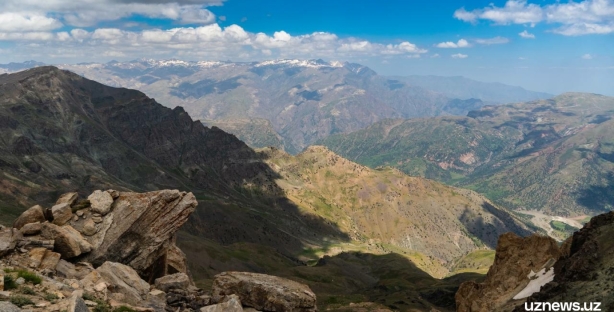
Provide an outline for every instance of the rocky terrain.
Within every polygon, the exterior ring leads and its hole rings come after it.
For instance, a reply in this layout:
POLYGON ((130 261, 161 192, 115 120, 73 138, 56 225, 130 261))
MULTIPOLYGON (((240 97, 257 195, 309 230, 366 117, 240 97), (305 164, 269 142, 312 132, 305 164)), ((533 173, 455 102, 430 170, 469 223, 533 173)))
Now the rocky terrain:
POLYGON ((583 307, 584 303, 600 302, 602 311, 611 311, 614 307, 614 281, 612 277, 614 248, 611 237, 614 227, 614 211, 595 217, 560 246, 552 238, 540 236, 518 237, 512 234, 501 235, 497 247, 495 261, 482 283, 468 282, 462 284, 456 294, 456 303, 457 311, 525 311, 525 302, 565 302, 569 303, 578 302, 582 304, 578 309, 583 307))
MULTIPOLYGON (((345 133, 358 130, 384 118, 409 118, 425 116, 454 115, 463 115, 484 105, 483 93, 478 92, 474 96, 461 98, 423 87, 416 83, 382 76, 365 66, 358 64, 317 60, 275 60, 249 63, 142 59, 126 62, 94 63, 58 66, 107 85, 140 90, 160 103, 171 108, 181 106, 195 119, 204 121, 236 135, 250 146, 259 147, 276 146, 278 136, 284 149, 294 155, 317 140, 335 133, 345 133), (249 133, 254 128, 267 130, 263 132, 249 133)), ((504 86, 506 97, 491 102, 492 96, 486 96, 488 103, 504 103, 510 96, 528 100, 543 98, 547 95, 518 88, 504 86)), ((6 64, 8 72, 40 65, 34 62, 20 64, 6 64)), ((478 90, 486 89, 479 83, 475 82, 478 90)))
POLYGON ((614 136, 614 98, 591 94, 569 93, 547 100, 487 107, 469 113, 467 117, 445 117, 403 120, 388 120, 377 123, 365 129, 346 135, 334 135, 320 142, 335 152, 349 159, 372 167, 385 166, 395 167, 413 176, 422 176, 450 184, 475 190, 502 206, 513 209, 538 211, 555 216, 579 217, 585 215, 594 215, 611 210, 612 182, 614 136))
POLYGON ((195 209, 198 203, 192 193, 167 190, 144 193, 137 193, 97 190, 85 200, 79 200, 77 193, 68 193, 61 196, 53 207, 47 209, 37 205, 24 212, 11 227, 1 229, 0 260, 0 308, 4 311, 60 311, 76 312, 97 311, 160 311, 244 311, 243 307, 256 311, 316 311, 316 297, 309 287, 283 278, 252 273, 226 272, 216 277, 210 293, 194 286, 187 268, 185 255, 175 244, 175 234, 195 209))

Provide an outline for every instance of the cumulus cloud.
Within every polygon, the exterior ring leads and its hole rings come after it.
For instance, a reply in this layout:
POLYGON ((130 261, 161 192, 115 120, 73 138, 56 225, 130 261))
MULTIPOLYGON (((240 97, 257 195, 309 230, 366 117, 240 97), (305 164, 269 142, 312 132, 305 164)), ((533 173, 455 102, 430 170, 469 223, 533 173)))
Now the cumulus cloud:
POLYGON ((523 31, 518 34, 518 35, 523 38, 528 39, 535 39, 535 35, 530 33, 526 30, 523 31))
POLYGON ((581 58, 586 60, 590 60, 594 58, 591 54, 583 54, 581 58))
POLYGON ((458 54, 454 54, 450 56, 453 58, 458 59, 464 59, 468 57, 468 55, 459 53, 458 54))
POLYGON ((410 42, 383 44, 355 38, 340 38, 332 33, 322 32, 300 35, 293 35, 282 30, 275 32, 271 35, 263 33, 254 33, 248 32, 238 25, 231 25, 223 28, 216 23, 197 27, 180 27, 169 29, 148 29, 140 31, 134 31, 116 28, 100 28, 89 31, 79 28, 55 33, 51 32, 23 33, 0 33, 0 40, 11 40, 17 42, 34 40, 38 37, 49 50, 61 50, 70 49, 75 53, 79 52, 90 57, 115 55, 128 58, 156 54, 160 57, 183 57, 188 56, 211 59, 252 59, 278 57, 294 57, 301 58, 322 57, 326 58, 364 56, 392 56, 419 57, 428 51, 410 42))
POLYGON ((461 39, 456 42, 456 43, 451 41, 445 42, 443 42, 436 44, 436 47, 441 48, 464 48, 469 47, 471 46, 468 41, 464 39, 461 39))
MULTIPOLYGON (((592 34, 605 34, 614 33, 614 0, 585 0, 577 2, 571 1, 564 3, 559 2, 552 4, 541 6, 537 4, 529 3, 525 0, 508 0, 502 8, 493 5, 480 9, 468 10, 461 8, 455 11, 454 17, 460 20, 472 23, 484 20, 503 25, 514 24, 527 24, 532 26, 542 22, 558 25, 552 32, 568 36, 574 36, 592 34)), ((522 38, 531 38, 527 31, 527 36, 522 38)))
POLYGON ((62 23, 56 19, 40 15, 27 13, 23 14, 12 13, 11 11, 6 13, 0 13, 0 32, 20 32, 43 31, 47 31, 56 29, 62 27, 62 23))
POLYGON ((485 45, 504 44, 508 43, 509 41, 509 39, 504 37, 498 36, 496 37, 484 39, 476 39, 475 42, 479 44, 485 45))

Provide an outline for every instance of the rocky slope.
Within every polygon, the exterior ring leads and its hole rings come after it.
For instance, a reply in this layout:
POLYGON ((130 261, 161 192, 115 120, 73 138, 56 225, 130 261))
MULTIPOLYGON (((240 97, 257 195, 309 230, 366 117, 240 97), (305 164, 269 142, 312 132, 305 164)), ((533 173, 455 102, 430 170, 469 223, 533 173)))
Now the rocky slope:
POLYGON ((600 302, 602 312, 614 309, 614 302, 612 295, 614 291, 614 281, 612 277, 614 246, 611 239, 614 229, 614 211, 594 217, 581 229, 573 234, 563 245, 559 246, 550 238, 535 236, 520 238, 510 234, 501 236, 497 248, 495 261, 482 283, 471 282, 463 283, 456 294, 457 311, 525 311, 525 301, 529 307, 532 302, 564 302, 568 303, 579 302, 581 306, 585 303, 600 302))
POLYGON ((217 276, 211 294, 194 287, 187 270, 185 255, 175 245, 175 234, 195 209, 197 202, 192 193, 166 190, 141 194, 109 190, 96 191, 83 201, 79 201, 76 193, 65 193, 50 210, 37 205, 22 214, 15 222, 13 228, 0 229, 3 244, 0 247, 0 299, 0 308, 4 311, 20 311, 19 307, 33 311, 54 311, 87 312, 91 306, 94 311, 230 311, 228 302, 232 302, 232 311, 243 311, 243 307, 256 308, 261 311, 316 311, 316 297, 308 286, 278 277, 250 273, 226 272, 217 276))
POLYGON ((589 94, 570 93, 548 100, 497 106, 490 106, 469 113, 468 117, 447 117, 406 120, 387 120, 351 134, 332 136, 320 142, 335 152, 351 160, 374 167, 386 165, 392 166, 412 175, 435 179, 450 184, 474 189, 505 207, 529 210, 539 210, 550 215, 569 216, 593 215, 613 209, 608 199, 612 196, 613 147, 614 121, 610 119, 614 114, 614 98, 589 94))

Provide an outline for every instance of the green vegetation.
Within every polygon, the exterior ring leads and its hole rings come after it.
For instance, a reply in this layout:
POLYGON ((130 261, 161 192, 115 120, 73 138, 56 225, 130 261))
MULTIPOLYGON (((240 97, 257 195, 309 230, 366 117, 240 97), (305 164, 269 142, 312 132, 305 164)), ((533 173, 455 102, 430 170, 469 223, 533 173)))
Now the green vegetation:
POLYGON ((4 289, 6 290, 10 290, 15 289, 19 286, 16 283, 14 278, 10 275, 5 275, 4 278, 4 289))
POLYGON ((56 294, 45 292, 44 291, 43 298, 46 300, 52 302, 59 299, 59 298, 56 294))
POLYGON ((21 293, 27 295, 36 295, 36 292, 31 288, 27 286, 21 286, 19 289, 19 293, 21 293))
POLYGON ((24 278, 25 281, 36 285, 41 283, 42 281, 42 279, 35 273, 25 270, 18 270, 17 273, 18 273, 18 277, 20 277, 24 278))
POLYGON ((9 300, 11 303, 19 307, 22 307, 28 305, 32 305, 35 303, 29 298, 24 296, 18 295, 12 295, 9 300))

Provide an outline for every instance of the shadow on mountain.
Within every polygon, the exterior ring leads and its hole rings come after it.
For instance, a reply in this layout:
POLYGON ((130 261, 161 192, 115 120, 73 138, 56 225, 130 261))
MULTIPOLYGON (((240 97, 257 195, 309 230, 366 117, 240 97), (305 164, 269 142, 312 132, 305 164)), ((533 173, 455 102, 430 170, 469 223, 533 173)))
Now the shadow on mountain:
MULTIPOLYGON (((606 212, 614 209, 614 173, 609 173, 604 184, 598 185, 592 185, 579 191, 580 194, 576 200, 578 204, 585 207, 596 214, 606 212)), ((614 158, 614 154, 608 154, 613 158, 614 158)), ((606 158, 602 156, 602 158, 606 158)))
POLYGON ((472 273, 465 273, 442 279, 435 279, 419 268, 411 261, 401 255, 393 253, 381 255, 358 252, 345 252, 332 256, 325 256, 311 266, 297 263, 269 247, 254 244, 238 243, 223 246, 212 241, 201 239, 184 232, 179 234, 179 245, 190 259, 199 259, 188 264, 198 286, 207 289, 211 287, 213 277, 219 273, 231 270, 255 272, 285 277, 308 285, 317 294, 319 309, 323 311, 330 307, 338 311, 346 311, 341 307, 348 307, 350 303, 371 302, 398 311, 430 311, 434 306, 441 311, 454 311, 455 305, 454 296, 461 283, 469 280, 482 281, 483 275, 472 273))
POLYGON ((109 87, 53 67, 40 67, 35 69, 0 77, 0 102, 5 103, 0 108, 0 115, 3 119, 16 121, 5 126, 0 125, 0 136, 9 140, 0 144, 0 156, 4 176, 0 176, 0 200, 4 202, 13 201, 21 211, 34 204, 51 205, 60 193, 77 190, 81 196, 86 196, 96 189, 132 190, 141 192, 167 188, 194 192, 199 200, 199 207, 185 227, 185 231, 223 243, 250 242, 270 246, 288 255, 302 251, 306 244, 320 245, 328 241, 346 241, 350 238, 334 224, 316 216, 301 212, 285 195, 275 181, 282 178, 265 163, 261 156, 234 136, 215 127, 207 128, 198 121, 193 121, 181 106, 170 110, 138 91, 109 87))

